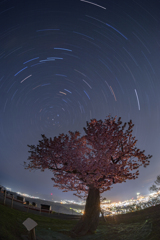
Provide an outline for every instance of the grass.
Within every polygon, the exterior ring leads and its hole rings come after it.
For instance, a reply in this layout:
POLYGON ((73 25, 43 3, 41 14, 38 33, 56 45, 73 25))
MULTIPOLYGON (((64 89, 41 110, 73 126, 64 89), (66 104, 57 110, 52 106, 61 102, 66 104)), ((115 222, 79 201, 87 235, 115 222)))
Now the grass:
POLYGON ((3 240, 17 240, 22 239, 20 235, 26 235, 29 233, 28 232, 22 223, 28 218, 30 218, 34 220, 34 221, 38 223, 38 225, 36 228, 37 231, 41 229, 41 228, 45 229, 49 229, 53 231, 56 231, 64 229, 69 230, 75 225, 75 220, 67 220, 55 219, 43 216, 39 216, 31 213, 23 212, 18 210, 12 209, 8 206, 0 204, 0 239, 3 240))
MULTIPOLYGON (((91 236, 86 236, 79 239, 92 239, 111 240, 109 239, 118 240, 160 240, 160 205, 156 205, 158 206, 148 208, 140 211, 135 212, 122 215, 111 216, 106 218, 107 222, 100 221, 100 223, 95 234, 91 236)), ((36 234, 38 233, 43 235, 45 233, 46 235, 56 231, 67 231, 71 230, 76 223, 77 220, 67 220, 55 219, 43 216, 40 216, 16 210, 4 205, 0 204, 0 240, 18 240, 22 239, 20 235, 26 235, 29 233, 25 228, 22 223, 29 217, 38 223, 38 225, 36 228, 36 234)))
POLYGON ((118 236, 119 233, 119 238, 114 237, 111 239, 120 239, 124 240, 133 239, 139 240, 137 239, 143 240, 141 239, 150 240, 159 240, 160 238, 160 205, 155 206, 147 208, 143 210, 126 214, 118 215, 117 215, 113 217, 107 217, 107 221, 110 226, 110 231, 111 231, 115 232, 118 236))

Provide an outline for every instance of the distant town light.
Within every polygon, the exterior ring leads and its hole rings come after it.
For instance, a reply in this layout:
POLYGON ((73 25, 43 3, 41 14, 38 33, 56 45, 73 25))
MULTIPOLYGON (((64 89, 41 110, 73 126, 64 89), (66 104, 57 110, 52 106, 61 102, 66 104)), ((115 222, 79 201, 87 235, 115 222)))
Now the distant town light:
MULTIPOLYGON (((152 204, 154 206, 160 203, 160 191, 156 191, 158 192, 149 193, 151 194, 144 196, 140 195, 140 193, 137 193, 137 198, 135 199, 126 200, 122 202, 117 202, 109 203, 112 201, 108 200, 106 202, 106 198, 105 200, 101 202, 101 207, 105 214, 108 215, 113 215, 118 214, 125 213, 129 211, 134 211, 138 209, 140 204, 142 205, 142 209, 147 207, 143 207, 145 206, 152 206, 149 204, 152 204), (155 200, 157 197, 157 202, 155 202, 155 200), (153 204, 151 203, 153 200, 153 204)), ((54 201, 55 204, 57 202, 63 204, 68 204, 85 205, 85 201, 77 202, 74 200, 62 200, 60 201, 54 201)), ((26 197, 35 198, 39 199, 40 198, 39 197, 31 196, 31 195, 19 192, 15 192, 18 194, 26 197)), ((69 208, 81 214, 83 213, 83 210, 80 210, 76 208, 76 206, 73 208, 69 208)), ((9 191, 11 188, 0 186, 9 191)), ((45 199, 41 199, 39 200, 47 200, 45 199)), ((50 194, 53 195, 53 193, 50 194)))

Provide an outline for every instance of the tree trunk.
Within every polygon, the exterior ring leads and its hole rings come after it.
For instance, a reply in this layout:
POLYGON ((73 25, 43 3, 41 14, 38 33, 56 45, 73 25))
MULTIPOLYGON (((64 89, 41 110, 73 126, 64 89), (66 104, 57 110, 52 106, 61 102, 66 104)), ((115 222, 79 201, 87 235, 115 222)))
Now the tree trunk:
POLYGON ((100 196, 99 189, 97 189, 90 185, 88 195, 86 202, 85 210, 84 214, 79 221, 76 226, 72 229, 72 233, 73 233, 76 235, 80 236, 88 234, 94 233, 97 228, 99 222, 100 204, 100 196))

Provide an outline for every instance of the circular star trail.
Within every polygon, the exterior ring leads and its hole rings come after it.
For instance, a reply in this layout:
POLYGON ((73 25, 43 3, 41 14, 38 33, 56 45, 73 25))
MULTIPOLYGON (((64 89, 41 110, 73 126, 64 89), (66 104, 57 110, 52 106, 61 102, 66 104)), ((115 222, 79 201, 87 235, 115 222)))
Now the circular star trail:
MULTIPOLYGON (((52 184, 48 173, 27 173, 23 168, 23 163, 28 157, 28 152, 27 144, 37 144, 43 133, 48 137, 53 137, 70 130, 83 132, 86 122, 93 118, 102 119, 109 115, 121 117, 123 121, 132 120, 135 125, 134 133, 138 141, 137 146, 146 150, 147 154, 153 154, 150 166, 146 169, 141 169, 139 179, 128 183, 122 184, 113 190, 113 196, 121 197, 118 188, 125 192, 127 198, 142 190, 146 194, 149 185, 160 172, 158 158, 160 153, 158 145, 160 133, 160 70, 159 66, 160 58, 160 19, 159 14, 160 2, 155 0, 146 3, 141 0, 121 1, 99 0, 89 1, 81 0, 25 1, 11 1, 5 0, 0 2, 0 124, 0 141, 1 145, 0 156, 0 181, 5 185, 7 184, 17 189, 21 188, 27 191, 35 191, 43 186, 49 185, 48 189, 38 191, 50 191, 52 184)), ((55 189, 63 199, 61 192, 55 189)), ((72 194, 67 196, 72 198, 72 194)))

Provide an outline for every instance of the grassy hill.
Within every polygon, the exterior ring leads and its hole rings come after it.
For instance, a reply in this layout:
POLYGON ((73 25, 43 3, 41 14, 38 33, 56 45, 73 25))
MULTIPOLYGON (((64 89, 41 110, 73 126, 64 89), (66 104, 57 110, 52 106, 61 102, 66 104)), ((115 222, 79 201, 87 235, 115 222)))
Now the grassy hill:
MULTIPOLYGON (((152 207, 139 211, 122 215, 118 215, 114 216, 106 217, 106 223, 101 220, 97 230, 95 234, 91 236, 87 236, 79 238, 85 240, 89 239, 114 240, 160 240, 160 205, 152 207)), ((44 240, 55 239, 63 239, 65 240, 72 239, 67 232, 76 224, 77 220, 64 220, 41 216, 35 215, 30 213, 22 212, 0 204, 0 240, 15 240, 26 239, 21 236, 23 235, 29 235, 22 223, 29 217, 38 223, 38 225, 36 228, 36 236, 40 239, 44 240)))

